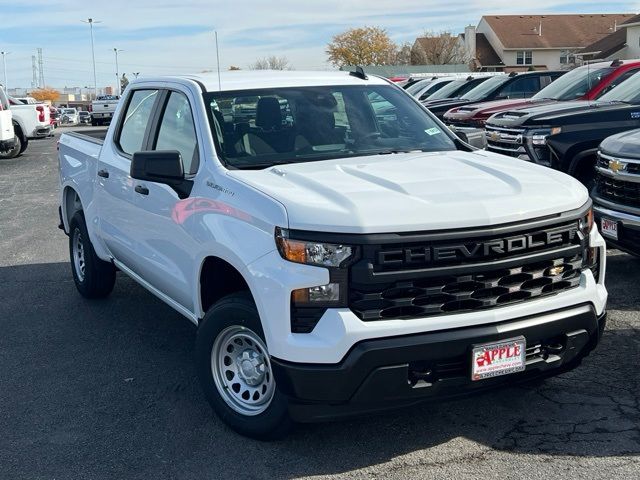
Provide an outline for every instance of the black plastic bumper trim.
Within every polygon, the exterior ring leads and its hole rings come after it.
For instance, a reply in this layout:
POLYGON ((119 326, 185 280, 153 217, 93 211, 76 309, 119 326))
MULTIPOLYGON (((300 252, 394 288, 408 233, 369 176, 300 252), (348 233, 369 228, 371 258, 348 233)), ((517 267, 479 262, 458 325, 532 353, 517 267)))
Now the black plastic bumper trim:
POLYGON ((304 364, 288 362, 272 357, 272 365, 278 388, 290 399, 290 414, 298 421, 317 421, 394 408, 427 400, 450 398, 505 384, 510 384, 531 376, 552 375, 573 367, 596 346, 604 329, 605 315, 598 317, 591 303, 494 324, 412 335, 362 341, 354 346, 338 364, 304 364), (533 358, 527 361, 527 369, 523 372, 472 383, 467 369, 459 373, 439 378, 424 388, 414 388, 409 381, 410 365, 444 363, 449 359, 468 358, 470 364, 470 348, 474 344, 496 341, 524 335, 528 346, 552 341, 560 341, 563 345, 562 352, 543 358, 533 358))

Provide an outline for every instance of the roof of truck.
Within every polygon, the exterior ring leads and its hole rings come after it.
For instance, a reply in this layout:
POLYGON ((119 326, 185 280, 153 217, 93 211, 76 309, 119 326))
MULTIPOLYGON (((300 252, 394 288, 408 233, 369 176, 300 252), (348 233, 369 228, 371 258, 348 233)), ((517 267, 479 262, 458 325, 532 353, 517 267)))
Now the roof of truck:
POLYGON ((216 72, 173 77, 149 78, 143 78, 139 80, 145 82, 157 80, 166 81, 173 79, 178 80, 190 79, 198 82, 204 86, 208 92, 241 90, 267 88, 297 87, 310 86, 339 85, 351 85, 372 84, 381 85, 388 84, 387 80, 368 74, 368 79, 364 80, 345 71, 284 71, 256 70, 254 71, 226 71, 220 73, 220 83, 216 72))

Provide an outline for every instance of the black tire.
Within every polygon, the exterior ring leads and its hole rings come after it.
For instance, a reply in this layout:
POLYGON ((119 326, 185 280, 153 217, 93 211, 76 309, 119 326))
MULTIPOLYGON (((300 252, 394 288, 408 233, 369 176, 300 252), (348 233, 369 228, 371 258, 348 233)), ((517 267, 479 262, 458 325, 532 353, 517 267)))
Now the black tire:
POLYGON ((243 331, 248 330, 256 334, 264 343, 264 335, 261 325, 259 315, 251 295, 247 292, 239 292, 225 296, 214 305, 206 314, 199 327, 196 342, 196 365, 198 376, 206 398, 220 419, 235 431, 245 436, 261 440, 272 440, 281 438, 287 434, 292 424, 288 411, 288 401, 278 390, 276 385, 271 401, 263 412, 252 415, 245 415, 232 408, 223 397, 218 388, 214 379, 212 360, 212 350, 217 337, 233 327, 241 327, 243 331))
POLYGON ((98 121, 96 120, 92 120, 91 122, 92 126, 96 127, 97 125, 98 127, 98 121))
POLYGON ((28 139, 24 139, 23 141, 22 139, 22 144, 20 148, 19 154, 21 154, 25 152, 28 147, 28 139))
POLYGON ((69 241, 70 263, 75 284, 80 294, 86 298, 103 298, 109 295, 114 288, 116 275, 116 269, 111 263, 103 261, 97 256, 89 238, 83 211, 77 211, 70 221, 69 241), (75 257, 78 256, 78 248, 74 249, 74 244, 77 240, 82 247, 84 271, 78 271, 79 267, 75 257))
POLYGON ((20 137, 16 135, 14 138, 14 147, 9 150, 4 152, 0 152, 0 159, 10 159, 18 157, 22 152, 22 143, 20 137))

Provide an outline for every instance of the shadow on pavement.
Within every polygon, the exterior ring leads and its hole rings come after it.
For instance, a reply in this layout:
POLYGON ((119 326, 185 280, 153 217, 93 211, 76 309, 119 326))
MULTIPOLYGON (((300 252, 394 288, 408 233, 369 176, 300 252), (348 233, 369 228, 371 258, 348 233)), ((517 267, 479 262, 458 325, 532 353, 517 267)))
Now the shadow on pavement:
MULTIPOLYGON (((200 392, 191 361, 196 329, 185 319, 124 276, 119 276, 116 289, 108 300, 86 301, 76 293, 67 263, 0 267, 0 286, 2 290, 0 352, 0 463, 7 478, 27 477, 66 478, 199 478, 208 471, 211 478, 282 478, 339 473, 386 462, 404 454, 438 447, 462 437, 477 443, 471 452, 478 457, 491 450, 512 451, 521 453, 594 457, 640 454, 640 377, 637 370, 640 357, 640 335, 636 325, 625 326, 624 310, 640 309, 639 274, 640 261, 625 255, 609 258, 609 279, 620 293, 612 296, 609 328, 599 348, 576 370, 533 386, 514 387, 444 404, 428 404, 380 416, 337 423, 300 426, 284 441, 265 443, 251 441, 234 434, 215 417, 200 392)), ((444 461, 427 450, 421 453, 426 463, 444 461)))

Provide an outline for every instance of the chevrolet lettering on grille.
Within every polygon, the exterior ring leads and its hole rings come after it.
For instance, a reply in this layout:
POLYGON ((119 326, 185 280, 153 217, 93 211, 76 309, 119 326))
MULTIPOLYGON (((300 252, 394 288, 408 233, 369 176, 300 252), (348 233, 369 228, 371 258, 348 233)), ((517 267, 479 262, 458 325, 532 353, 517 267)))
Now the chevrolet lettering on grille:
POLYGON ((568 244, 572 244, 578 233, 577 226, 571 226, 561 230, 528 233, 499 239, 493 239, 481 242, 468 243, 464 242, 452 244, 423 246, 408 247, 385 250, 380 250, 377 255, 377 264, 384 267, 412 266, 426 264, 462 260, 481 260, 485 258, 493 258, 515 253, 568 244))

